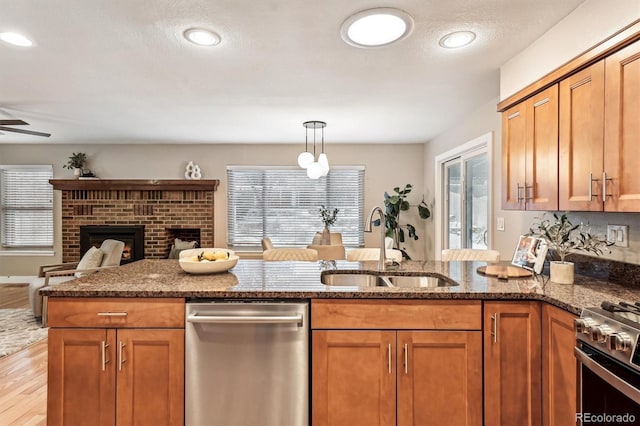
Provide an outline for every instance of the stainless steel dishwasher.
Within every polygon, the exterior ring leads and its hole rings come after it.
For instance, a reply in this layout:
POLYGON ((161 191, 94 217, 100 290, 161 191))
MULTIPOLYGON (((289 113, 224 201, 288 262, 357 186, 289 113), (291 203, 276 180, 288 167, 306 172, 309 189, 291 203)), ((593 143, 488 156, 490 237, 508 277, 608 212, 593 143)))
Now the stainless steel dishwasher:
POLYGON ((185 342, 185 422, 187 426, 303 426, 309 424, 309 345, 308 302, 205 301, 195 300, 187 303, 185 342))

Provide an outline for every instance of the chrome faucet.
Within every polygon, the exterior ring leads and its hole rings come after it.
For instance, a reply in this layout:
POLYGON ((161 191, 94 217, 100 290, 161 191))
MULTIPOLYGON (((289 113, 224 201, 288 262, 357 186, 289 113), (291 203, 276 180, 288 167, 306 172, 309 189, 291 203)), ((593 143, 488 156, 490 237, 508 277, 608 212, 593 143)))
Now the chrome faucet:
POLYGON ((365 222, 364 232, 372 232, 373 215, 378 211, 380 218, 380 252, 378 264, 378 271, 385 271, 386 269, 385 230, 386 230, 385 223, 385 215, 383 211, 380 207, 376 206, 370 212, 365 222))

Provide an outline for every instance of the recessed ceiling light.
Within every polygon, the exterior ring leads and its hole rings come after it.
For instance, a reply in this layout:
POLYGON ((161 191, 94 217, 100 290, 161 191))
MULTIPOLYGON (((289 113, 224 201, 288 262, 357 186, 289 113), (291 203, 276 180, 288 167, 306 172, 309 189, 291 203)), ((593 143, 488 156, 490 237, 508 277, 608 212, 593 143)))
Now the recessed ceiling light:
POLYGON ((31 47, 33 44, 33 42, 25 36, 14 32, 2 32, 0 35, 0 39, 8 43, 16 46, 25 47, 31 47))
POLYGON ((221 37, 216 33, 208 30, 196 28, 189 28, 184 33, 184 37, 189 41, 195 44, 203 46, 211 46, 218 45, 221 41, 221 37))
POLYGON ((345 20, 341 28, 341 36, 345 42, 351 45, 364 48, 381 47, 406 38, 411 32, 413 28, 413 19, 405 12, 401 10, 393 8, 373 8, 356 13, 345 20))
POLYGON ((448 34, 441 38, 439 42, 440 46, 447 48, 457 48, 465 46, 469 44, 475 40, 476 36, 475 32, 467 31, 456 31, 448 34))

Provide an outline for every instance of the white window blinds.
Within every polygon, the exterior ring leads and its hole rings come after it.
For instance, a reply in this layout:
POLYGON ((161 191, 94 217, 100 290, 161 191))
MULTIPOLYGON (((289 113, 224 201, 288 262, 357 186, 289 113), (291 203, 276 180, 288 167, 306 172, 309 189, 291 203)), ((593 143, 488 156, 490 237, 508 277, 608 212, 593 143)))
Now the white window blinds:
POLYGON ((331 227, 331 232, 341 232, 344 246, 356 247, 363 245, 364 167, 359 166, 347 167, 332 167, 328 175, 317 180, 309 179, 305 170, 298 168, 276 168, 241 166, 227 166, 227 242, 229 246, 240 248, 258 248, 262 238, 269 237, 275 246, 305 246, 310 244, 316 232, 321 231, 324 227, 319 211, 321 204, 330 209, 338 208, 337 221, 331 227))
POLYGON ((53 189, 49 182, 53 175, 52 166, 12 166, 0 165, 0 224, 1 242, 3 247, 16 248, 53 247, 53 189))

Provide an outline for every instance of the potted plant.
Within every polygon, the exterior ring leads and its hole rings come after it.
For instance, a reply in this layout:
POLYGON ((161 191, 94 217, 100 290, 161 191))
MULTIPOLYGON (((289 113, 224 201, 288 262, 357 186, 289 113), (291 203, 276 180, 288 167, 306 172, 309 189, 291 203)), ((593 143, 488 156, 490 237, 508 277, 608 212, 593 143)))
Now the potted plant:
POLYGON ((86 154, 80 152, 78 153, 72 153, 72 156, 69 157, 66 165, 63 165, 63 168, 69 169, 74 171, 74 175, 78 177, 81 175, 81 172, 87 160, 86 154))
MULTIPOLYGON (((400 225, 400 212, 409 210, 411 206, 409 202, 406 198, 412 190, 412 184, 406 184, 404 188, 395 187, 393 190, 396 194, 390 196, 386 191, 384 194, 386 236, 394 239, 394 248, 400 250, 404 258, 409 260, 410 257, 404 248, 400 248, 400 243, 405 243, 405 230, 408 237, 417 240, 419 239, 414 226, 408 223, 400 225)), ((421 219, 428 219, 431 213, 424 199, 417 205, 418 214, 421 219)), ((381 220, 377 219, 373 224, 379 226, 381 220)))
POLYGON ((332 210, 328 208, 321 204, 319 211, 322 220, 325 226, 323 232, 321 245, 330 245, 330 232, 329 227, 334 224, 337 219, 337 215, 340 209, 335 208, 332 210))
POLYGON ((530 228, 529 236, 539 237, 547 243, 549 249, 555 251, 560 259, 559 261, 550 261, 550 280, 557 283, 568 284, 573 284, 574 278, 574 263, 565 261, 567 255, 574 251, 580 251, 589 252, 599 255, 603 254, 606 247, 612 245, 604 239, 594 235, 586 229, 583 224, 574 225, 569 219, 566 212, 560 215, 553 213, 553 219, 546 218, 544 215, 530 228))

